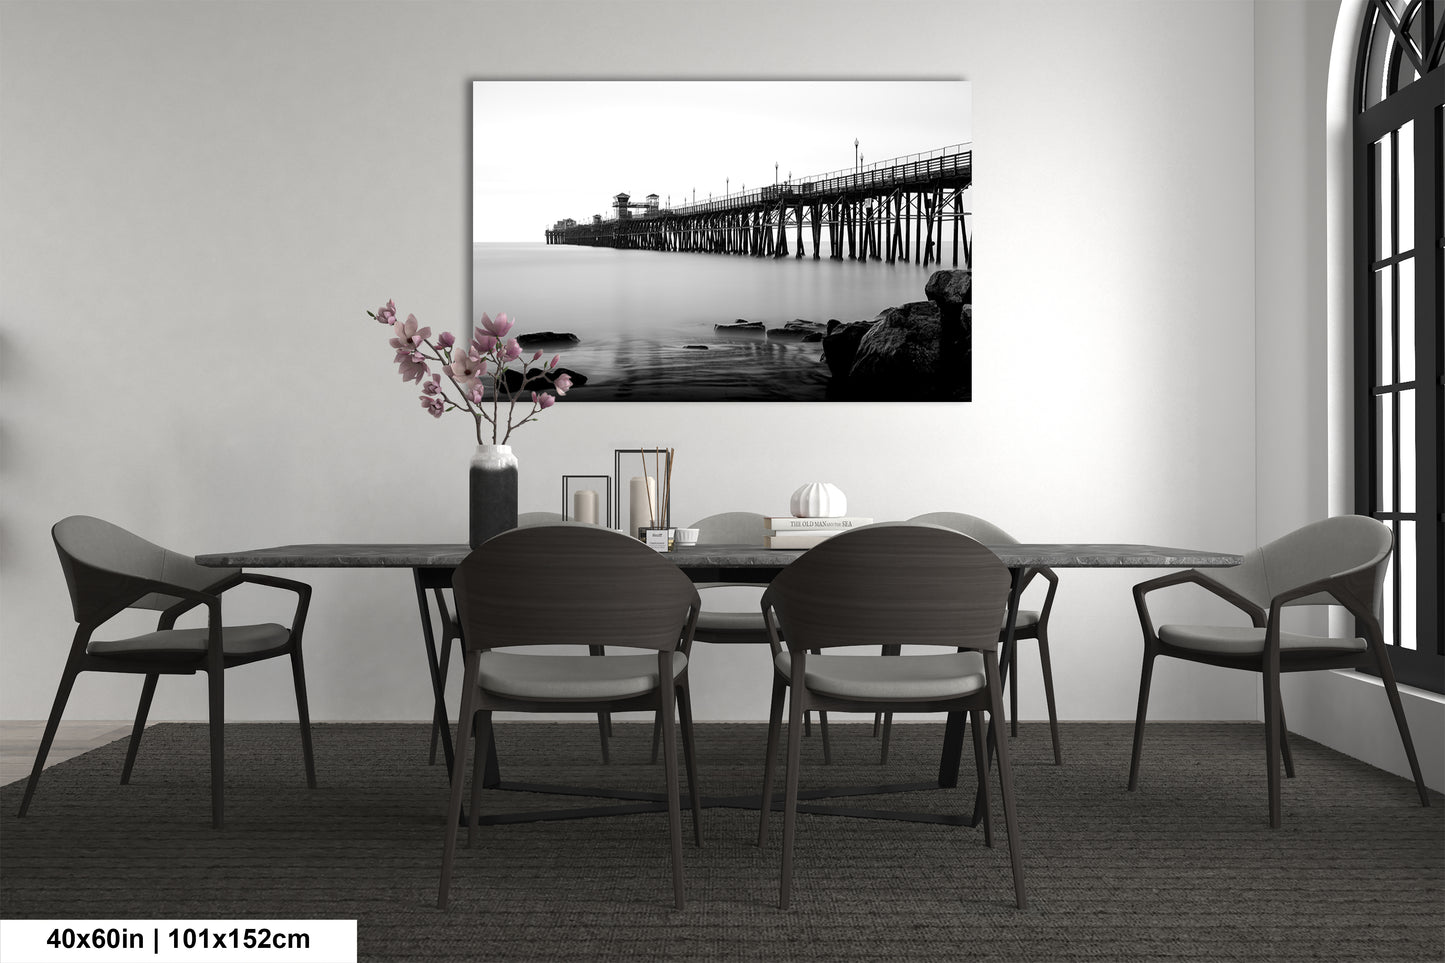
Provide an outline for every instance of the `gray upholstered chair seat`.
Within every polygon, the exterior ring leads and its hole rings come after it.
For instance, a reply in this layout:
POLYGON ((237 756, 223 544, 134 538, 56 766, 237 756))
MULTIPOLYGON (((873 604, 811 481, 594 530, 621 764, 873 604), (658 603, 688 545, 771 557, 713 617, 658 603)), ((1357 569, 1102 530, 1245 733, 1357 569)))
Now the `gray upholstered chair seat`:
MULTIPOLYGON (((605 657, 536 655, 505 651, 489 650, 481 653, 479 684, 484 691, 509 698, 582 701, 614 700, 643 695, 659 688, 656 654, 632 655, 609 655, 605 657)), ((672 661, 674 680, 683 673, 687 665, 687 655, 674 651, 672 661)))
MULTIPOLYGON (((1016 632, 1036 627, 1039 623, 1040 619, 1040 612, 1029 610, 1020 610, 1017 614, 1015 626, 1016 632)), ((1007 625, 1007 613, 1005 612, 1002 622, 1003 627, 1006 629, 1007 625)))
MULTIPOLYGON (((1262 628, 1229 626, 1163 625, 1158 630, 1159 640, 1169 645, 1194 651, 1229 656, 1259 655, 1263 653, 1266 630, 1262 628)), ((1280 632, 1281 652, 1336 651, 1344 653, 1366 651, 1367 645, 1363 638, 1321 637, 1280 632)))
MULTIPOLYGON (((130 659, 189 661, 205 656, 210 632, 205 627, 157 631, 126 639, 92 641, 87 648, 87 654, 100 657, 120 657, 130 659)), ((273 623, 222 627, 222 647, 226 656, 250 656, 281 649, 287 644, 291 634, 286 627, 273 623)))
POLYGON ((713 611, 705 609, 699 613, 694 638, 699 641, 716 642, 757 642, 766 640, 766 631, 761 611, 713 611))
MULTIPOLYGON (((959 697, 985 689, 984 658, 976 651, 954 653, 877 658, 842 655, 811 655, 807 657, 805 673, 808 688, 817 693, 845 698, 867 700, 933 700, 959 697)), ((774 657, 775 669, 786 679, 791 677, 791 653, 784 651, 774 657)))

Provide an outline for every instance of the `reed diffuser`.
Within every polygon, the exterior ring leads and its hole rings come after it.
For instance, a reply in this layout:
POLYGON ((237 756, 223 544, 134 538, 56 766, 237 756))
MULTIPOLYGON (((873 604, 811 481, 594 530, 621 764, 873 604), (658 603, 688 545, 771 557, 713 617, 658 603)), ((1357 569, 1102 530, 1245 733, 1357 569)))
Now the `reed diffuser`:
MULTIPOLYGON (((651 449, 653 456, 652 477, 656 479, 655 485, 647 485, 648 526, 642 534, 643 539, 659 551, 669 551, 673 546, 673 531, 670 518, 670 499, 671 477, 676 449, 655 447, 651 449)), ((644 480, 648 477, 647 448, 638 449, 642 465, 644 480)))

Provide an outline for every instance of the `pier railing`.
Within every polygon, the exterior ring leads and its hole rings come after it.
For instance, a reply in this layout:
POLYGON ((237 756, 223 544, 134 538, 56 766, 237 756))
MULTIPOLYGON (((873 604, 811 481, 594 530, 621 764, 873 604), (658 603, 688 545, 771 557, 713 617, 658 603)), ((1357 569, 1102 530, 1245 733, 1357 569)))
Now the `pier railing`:
MULTIPOLYGON (((971 143, 963 143, 822 174, 790 179, 755 190, 728 194, 702 202, 660 207, 654 212, 632 214, 626 219, 635 221, 670 215, 681 216, 772 206, 782 203, 799 202, 855 193, 877 193, 899 187, 916 186, 943 181, 955 184, 971 181, 971 143)), ((606 224, 619 220, 615 214, 601 218, 600 224, 606 224)))
POLYGON ((580 224, 561 222, 546 232, 547 243, 648 250, 742 254, 758 257, 805 257, 810 233, 813 259, 821 257, 825 246, 833 259, 916 261, 924 265, 943 262, 945 241, 952 240, 954 266, 971 263, 971 239, 968 233, 965 194, 972 181, 972 145, 958 144, 857 167, 787 180, 750 191, 678 206, 618 207, 611 216, 580 224))

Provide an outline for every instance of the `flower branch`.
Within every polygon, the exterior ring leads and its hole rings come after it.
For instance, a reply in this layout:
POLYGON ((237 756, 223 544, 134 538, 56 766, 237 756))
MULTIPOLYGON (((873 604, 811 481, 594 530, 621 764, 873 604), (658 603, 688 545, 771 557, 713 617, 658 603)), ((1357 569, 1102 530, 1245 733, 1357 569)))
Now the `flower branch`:
MULTIPOLYGON (((552 374, 561 362, 558 354, 542 369, 528 370, 524 361, 516 371, 509 366, 522 358, 523 350, 517 339, 507 337, 514 324, 504 313, 492 318, 483 313, 479 330, 468 345, 460 346, 452 332, 442 332, 433 339, 430 327, 422 327, 413 314, 402 321, 397 316, 393 301, 367 316, 390 327, 393 336, 389 341, 403 381, 421 384, 420 404, 436 419, 447 411, 462 410, 473 416, 478 444, 484 444, 483 421, 491 425, 491 444, 506 444, 514 430, 531 421, 573 387, 569 373, 552 374), (531 408, 517 417, 517 406, 529 386, 537 384, 530 392, 531 408), (487 397, 487 382, 491 382, 491 398, 487 397), (441 371, 432 371, 432 364, 438 365, 441 371)), ((529 361, 539 361, 544 353, 537 349, 529 361)))

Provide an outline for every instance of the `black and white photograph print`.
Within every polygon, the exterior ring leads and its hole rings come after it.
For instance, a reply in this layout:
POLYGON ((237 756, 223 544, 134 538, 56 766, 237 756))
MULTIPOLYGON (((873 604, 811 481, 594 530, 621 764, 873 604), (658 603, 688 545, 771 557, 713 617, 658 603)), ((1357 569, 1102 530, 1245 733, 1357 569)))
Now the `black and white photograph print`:
POLYGON ((485 81, 473 82, 472 317, 507 315, 528 351, 542 349, 573 376, 567 403, 595 401, 960 402, 972 399, 971 325, 972 183, 971 85, 965 81, 485 81))

